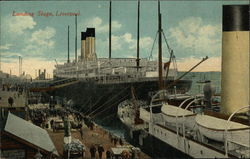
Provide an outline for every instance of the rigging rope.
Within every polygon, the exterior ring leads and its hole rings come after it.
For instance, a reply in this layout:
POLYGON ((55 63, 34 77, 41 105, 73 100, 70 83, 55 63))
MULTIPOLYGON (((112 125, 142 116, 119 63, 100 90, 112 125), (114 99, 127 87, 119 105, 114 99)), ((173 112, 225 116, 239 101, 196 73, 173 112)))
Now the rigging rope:
POLYGON ((170 47, 167 41, 167 39, 163 30, 162 29, 162 33, 166 43, 168 50, 170 54, 170 56, 173 51, 170 47))
MULTIPOLYGON (((102 98, 106 96, 104 95, 102 96, 90 107, 89 108, 84 114, 85 114, 89 113, 87 112, 92 113, 88 111, 92 110, 91 109, 95 107, 102 98)), ((107 92, 109 93, 113 91, 113 87, 111 90, 109 89, 111 91, 107 92)))
POLYGON ((158 32, 156 32, 155 38, 153 44, 150 54, 149 58, 148 58, 150 61, 151 57, 153 59, 152 53, 154 48, 155 43, 158 36, 158 32))
MULTIPOLYGON (((91 98, 92 97, 88 98, 87 102, 84 103, 79 111, 80 111, 85 107, 83 106, 89 104, 89 103, 91 99, 91 98)), ((84 114, 85 114, 85 113, 84 112, 84 114)))
MULTIPOLYGON (((125 91, 130 87, 132 86, 129 86, 127 87, 122 90, 117 94, 110 99, 108 100, 103 104, 96 109, 92 112, 88 115, 91 115, 101 108, 105 106, 107 103, 111 102, 114 98, 118 96, 125 91)), ((137 89, 141 87, 142 85, 143 87, 144 82, 143 82, 139 84, 137 88, 137 89)), ((130 95, 126 95, 123 97, 127 97, 130 95)), ((115 104, 110 105, 112 106, 115 104)))
POLYGON ((103 104, 89 114, 90 115, 91 115, 104 106, 105 106, 105 104, 109 103, 111 100, 118 96, 125 91, 127 91, 125 90, 131 86, 129 86, 127 87, 114 96, 110 99, 108 100, 103 104))
POLYGON ((109 108, 112 107, 117 104, 121 102, 130 95, 127 95, 129 94, 126 95, 116 102, 108 106, 104 109, 102 111, 98 112, 97 113, 93 115, 93 119, 94 118, 99 114, 105 111, 109 108))

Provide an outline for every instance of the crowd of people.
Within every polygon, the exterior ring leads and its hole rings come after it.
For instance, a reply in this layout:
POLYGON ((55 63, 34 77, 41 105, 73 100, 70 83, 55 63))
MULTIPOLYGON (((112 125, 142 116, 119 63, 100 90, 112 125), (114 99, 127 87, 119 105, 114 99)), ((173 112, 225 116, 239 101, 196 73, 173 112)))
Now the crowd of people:
MULTIPOLYGON (((80 130, 79 131, 80 137, 83 141, 84 139, 84 132, 85 134, 82 124, 86 125, 91 131, 96 132, 93 130, 98 130, 92 118, 88 116, 85 116, 81 113, 69 107, 58 107, 60 108, 51 107, 47 106, 46 108, 40 108, 33 109, 29 110, 31 119, 35 124, 44 128, 48 128, 48 118, 52 117, 59 117, 63 120, 70 115, 74 116, 74 121, 78 122, 78 127, 74 129, 80 130)), ((105 158, 108 159, 112 159, 110 158, 114 157, 110 148, 105 147, 101 144, 94 144, 94 143, 87 149, 90 153, 92 159, 96 159, 97 157, 100 159, 104 158, 104 156, 106 156, 105 158)), ((120 137, 115 136, 112 134, 106 131, 101 131, 103 132, 103 136, 108 135, 111 143, 111 147, 115 147, 118 145, 123 146, 124 142, 122 138, 120 137)), ((131 158, 132 154, 129 152, 123 152, 121 155, 122 159, 127 159, 131 158)), ((55 121, 52 119, 49 124, 52 126, 54 132, 54 125, 55 121)), ((71 128, 73 128, 72 125, 71 128)))

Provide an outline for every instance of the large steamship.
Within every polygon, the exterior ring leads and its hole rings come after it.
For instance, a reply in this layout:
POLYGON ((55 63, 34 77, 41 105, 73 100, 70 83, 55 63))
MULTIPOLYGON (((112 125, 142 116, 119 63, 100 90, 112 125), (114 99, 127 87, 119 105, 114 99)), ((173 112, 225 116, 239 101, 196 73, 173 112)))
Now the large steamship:
MULTIPOLYGON (((66 63, 55 66, 54 74, 54 78, 59 79, 76 79, 78 82, 59 89, 55 90, 55 95, 63 96, 73 100, 75 104, 81 106, 81 109, 87 111, 97 113, 110 110, 117 111, 117 105, 124 100, 130 98, 131 89, 133 86, 137 98, 145 100, 150 99, 151 94, 155 93, 158 88, 159 69, 163 69, 162 74, 164 75, 168 74, 168 78, 163 81, 166 85, 174 82, 171 87, 168 88, 168 92, 173 93, 185 93, 190 89, 192 82, 191 80, 182 80, 175 81, 177 77, 177 68, 169 69, 164 68, 164 64, 159 65, 159 61, 150 60, 147 58, 139 58, 139 28, 138 26, 137 58, 111 58, 111 13, 110 17, 109 48, 109 58, 98 58, 96 53, 95 34, 95 28, 87 28, 85 32, 81 32, 81 55, 77 58, 77 53, 74 61, 70 61, 68 51, 68 59, 66 63)), ((111 9, 111 1, 110 3, 110 11, 111 9)), ((139 15, 138 17, 138 25, 139 23, 139 15)), ((138 6, 138 13, 139 11, 139 4, 138 6)))

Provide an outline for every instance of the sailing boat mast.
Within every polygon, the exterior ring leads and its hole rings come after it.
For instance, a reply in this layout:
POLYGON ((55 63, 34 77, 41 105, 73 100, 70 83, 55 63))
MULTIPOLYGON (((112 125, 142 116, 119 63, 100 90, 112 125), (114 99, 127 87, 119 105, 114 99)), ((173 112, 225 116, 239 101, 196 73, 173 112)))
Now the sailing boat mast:
POLYGON ((111 0, 110 0, 109 13, 109 59, 111 59, 111 28, 112 24, 111 26, 111 19, 112 21, 111 17, 112 9, 111 11, 112 7, 111 9, 112 5, 112 4, 111 0))
POLYGON ((136 61, 137 71, 138 71, 140 64, 139 50, 140 48, 139 49, 140 40, 139 42, 140 34, 140 29, 139 31, 140 25, 140 0, 138 0, 138 11, 137 26, 137 57, 136 61))
POLYGON ((159 66, 158 64, 159 80, 159 90, 163 90, 163 85, 162 70, 162 27, 161 20, 160 5, 160 0, 158 0, 158 58, 159 66))

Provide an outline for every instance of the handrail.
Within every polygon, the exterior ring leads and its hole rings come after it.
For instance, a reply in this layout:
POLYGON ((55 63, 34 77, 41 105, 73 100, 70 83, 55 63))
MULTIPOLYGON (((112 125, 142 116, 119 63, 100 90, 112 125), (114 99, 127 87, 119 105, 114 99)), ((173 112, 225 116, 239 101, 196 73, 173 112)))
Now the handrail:
POLYGON ((162 90, 158 91, 155 95, 153 95, 151 99, 150 103, 149 107, 150 105, 150 120, 151 124, 153 121, 153 117, 152 113, 153 115, 152 108, 154 99, 160 94, 162 93, 166 93, 168 91, 164 90, 162 90))
MULTIPOLYGON (((191 105, 192 104, 197 101, 203 99, 202 97, 196 97, 195 99, 188 104, 184 110, 188 110, 186 109, 189 108, 191 105)), ((185 122, 183 122, 183 136, 185 139, 185 122)), ((185 115, 184 114, 182 115, 183 121, 185 121, 185 115)))
MULTIPOLYGON (((184 110, 186 110, 195 102, 199 100, 203 99, 203 97, 196 96, 188 99, 186 99, 187 101, 193 98, 195 99, 189 103, 185 108, 184 110)), ((178 126, 177 121, 177 117, 179 110, 180 108, 181 110, 181 105, 180 105, 177 110, 176 113, 176 123, 177 135, 179 135, 178 126)), ((185 139, 185 122, 182 123, 183 127, 183 136, 185 139)), ((185 121, 184 117, 185 119, 185 115, 184 114, 182 115, 183 121, 185 121)))
POLYGON ((181 108, 184 104, 185 103, 191 99, 196 98, 192 96, 193 97, 188 98, 185 100, 179 105, 177 110, 176 111, 176 132, 178 136, 179 134, 177 121, 177 116, 179 108, 181 108))
POLYGON ((240 108, 232 113, 230 116, 227 121, 227 125, 225 131, 224 130, 225 136, 225 140, 224 144, 225 150, 225 156, 228 157, 228 146, 227 133, 230 126, 229 123, 232 117, 237 113, 243 109, 247 108, 250 109, 250 104, 249 106, 245 106, 240 108))
POLYGON ((188 98, 181 103, 178 107, 181 108, 184 104, 185 103, 189 100, 195 98, 197 98, 193 96, 189 98, 188 98))

